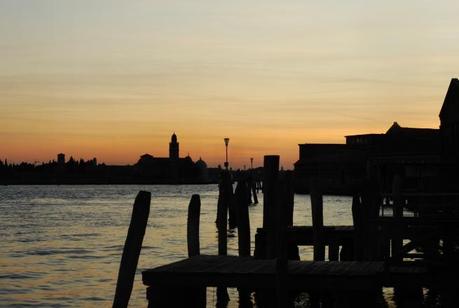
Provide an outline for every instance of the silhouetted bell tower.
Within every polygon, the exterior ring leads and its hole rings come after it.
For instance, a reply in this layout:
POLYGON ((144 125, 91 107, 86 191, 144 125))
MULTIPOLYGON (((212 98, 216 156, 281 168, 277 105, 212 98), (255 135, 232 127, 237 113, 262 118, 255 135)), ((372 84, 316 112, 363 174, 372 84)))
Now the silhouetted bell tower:
POLYGON ((174 133, 171 137, 171 141, 169 144, 169 158, 172 159, 178 159, 179 157, 179 144, 177 141, 177 137, 175 133, 174 131, 174 133))

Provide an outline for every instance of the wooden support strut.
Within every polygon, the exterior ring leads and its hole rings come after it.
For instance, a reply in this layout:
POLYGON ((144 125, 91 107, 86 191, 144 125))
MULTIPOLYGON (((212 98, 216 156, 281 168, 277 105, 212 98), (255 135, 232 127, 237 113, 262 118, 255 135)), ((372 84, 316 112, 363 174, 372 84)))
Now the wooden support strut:
POLYGON ((129 301, 132 290, 139 257, 145 232, 148 220, 150 208, 151 194, 150 192, 140 191, 137 195, 134 202, 131 219, 124 247, 120 265, 115 294, 113 305, 114 308, 123 308, 128 306, 129 301))

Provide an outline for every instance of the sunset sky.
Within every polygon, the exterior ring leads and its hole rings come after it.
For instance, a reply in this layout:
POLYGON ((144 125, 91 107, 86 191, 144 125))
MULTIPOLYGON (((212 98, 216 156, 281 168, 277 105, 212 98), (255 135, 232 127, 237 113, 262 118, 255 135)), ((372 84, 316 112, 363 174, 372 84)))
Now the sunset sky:
POLYGON ((385 131, 396 120, 401 126, 439 127, 438 114, 451 78, 459 76, 459 1, 391 1, 336 0, 314 1, 240 1, 202 1, 28 0, 0 0, 0 159, 7 158, 10 162, 52 160, 60 152, 87 159, 97 157, 99 161, 114 164, 135 163, 141 153, 149 153, 155 156, 167 156, 170 136, 175 130, 179 138, 181 155, 189 154, 195 159, 203 158, 211 167, 224 162, 224 137, 230 137, 230 161, 235 168, 250 164, 250 157, 255 157, 255 165, 260 165, 264 154, 280 154, 283 166, 289 169, 298 157, 298 142, 344 142, 344 135, 385 131))

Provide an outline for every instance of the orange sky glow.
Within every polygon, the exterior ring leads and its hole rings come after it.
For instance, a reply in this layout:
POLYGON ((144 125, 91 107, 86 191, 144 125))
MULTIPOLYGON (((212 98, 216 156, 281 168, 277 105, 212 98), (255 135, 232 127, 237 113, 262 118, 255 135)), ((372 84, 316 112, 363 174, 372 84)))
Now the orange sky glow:
POLYGON ((264 154, 280 154, 283 167, 290 169, 298 157, 298 143, 313 142, 343 143, 345 134, 384 133, 395 120, 402 126, 423 127, 439 127, 438 116, 450 79, 459 76, 459 33, 456 29, 459 1, 391 1, 372 3, 355 0, 314 2, 302 1, 225 2, 205 1, 186 3, 179 1, 65 1, 6 1, 0 2, 0 160, 39 162, 53 160, 60 151, 79 159, 97 157, 99 162, 111 164, 134 164, 143 153, 167 157, 170 135, 175 131, 179 137, 181 157, 189 154, 195 161, 201 157, 212 167, 224 163, 224 137, 230 137, 230 162, 234 169, 250 165, 250 157, 254 157, 255 166, 261 166, 264 154))

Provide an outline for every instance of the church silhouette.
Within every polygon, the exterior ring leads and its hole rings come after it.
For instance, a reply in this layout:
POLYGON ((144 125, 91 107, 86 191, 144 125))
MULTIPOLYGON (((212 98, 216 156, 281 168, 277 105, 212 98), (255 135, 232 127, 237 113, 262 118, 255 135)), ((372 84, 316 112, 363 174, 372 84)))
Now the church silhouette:
POLYGON ((155 157, 152 155, 147 153, 142 155, 135 166, 137 173, 141 180, 146 180, 150 179, 155 182, 174 183, 205 182, 207 181, 207 164, 200 158, 197 162, 193 162, 192 158, 188 155, 182 158, 180 157, 179 144, 177 136, 174 131, 169 144, 169 157, 155 157))

